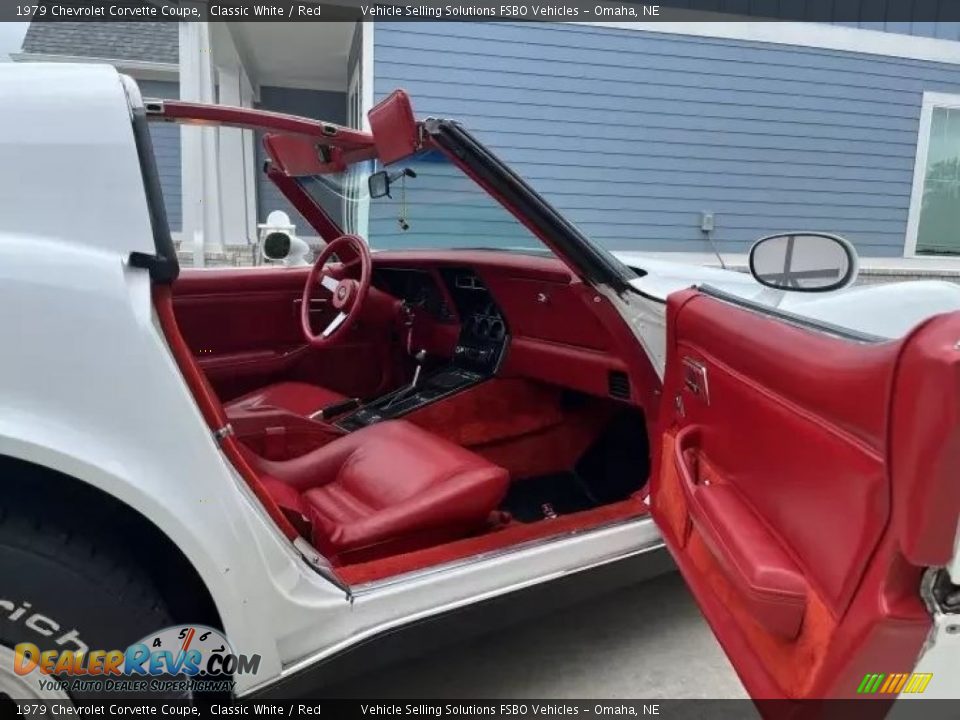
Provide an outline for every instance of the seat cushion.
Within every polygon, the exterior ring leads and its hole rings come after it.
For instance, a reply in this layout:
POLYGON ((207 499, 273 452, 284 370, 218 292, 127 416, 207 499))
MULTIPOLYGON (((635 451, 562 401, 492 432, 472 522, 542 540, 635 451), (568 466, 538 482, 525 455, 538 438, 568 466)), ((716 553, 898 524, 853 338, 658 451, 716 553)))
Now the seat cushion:
POLYGON ((313 544, 336 565, 363 561, 420 548, 469 535, 483 528, 504 497, 510 480, 507 471, 467 450, 404 421, 389 421, 370 426, 338 439, 302 457, 289 461, 257 461, 260 471, 272 478, 269 489, 282 505, 302 511, 311 524, 313 544), (274 487, 275 480, 284 486, 274 487))
POLYGON ((323 387, 301 382, 280 382, 259 389, 231 401, 225 405, 228 417, 238 412, 256 410, 260 408, 271 407, 282 409, 297 415, 306 417, 325 407, 346 400, 345 396, 323 387))

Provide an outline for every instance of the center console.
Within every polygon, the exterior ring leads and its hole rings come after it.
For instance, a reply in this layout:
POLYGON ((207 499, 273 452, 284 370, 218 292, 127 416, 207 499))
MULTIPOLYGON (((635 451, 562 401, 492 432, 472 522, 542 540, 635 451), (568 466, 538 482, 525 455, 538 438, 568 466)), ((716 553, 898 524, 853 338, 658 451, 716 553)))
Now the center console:
POLYGON ((398 418, 414 410, 483 381, 494 375, 499 367, 509 340, 508 330, 502 314, 479 277, 470 269, 444 268, 440 273, 456 306, 461 322, 461 330, 452 357, 448 363, 422 375, 418 372, 412 382, 386 395, 371 401, 335 422, 336 427, 346 431, 352 431, 388 419, 398 418))

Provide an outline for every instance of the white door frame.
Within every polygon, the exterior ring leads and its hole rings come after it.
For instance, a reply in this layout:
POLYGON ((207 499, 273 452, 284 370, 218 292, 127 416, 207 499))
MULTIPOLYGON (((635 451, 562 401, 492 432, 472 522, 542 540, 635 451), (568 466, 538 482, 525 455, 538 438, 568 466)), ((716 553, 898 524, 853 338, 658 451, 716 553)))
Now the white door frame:
POLYGON ((960 94, 950 94, 935 92, 924 92, 919 123, 916 155, 913 174, 913 180, 904 248, 904 257, 912 258, 917 256, 916 249, 930 139, 933 110, 937 107, 954 108, 960 110, 960 94))

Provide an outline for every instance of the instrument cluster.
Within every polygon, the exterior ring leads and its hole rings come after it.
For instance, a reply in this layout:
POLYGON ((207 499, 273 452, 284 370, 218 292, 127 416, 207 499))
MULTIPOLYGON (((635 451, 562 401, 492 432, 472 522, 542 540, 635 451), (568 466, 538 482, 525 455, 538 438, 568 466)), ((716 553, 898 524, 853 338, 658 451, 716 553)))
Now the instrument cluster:
POLYGON ((491 301, 481 310, 470 315, 464 320, 464 330, 473 337, 498 342, 504 340, 507 334, 506 325, 498 309, 491 301))

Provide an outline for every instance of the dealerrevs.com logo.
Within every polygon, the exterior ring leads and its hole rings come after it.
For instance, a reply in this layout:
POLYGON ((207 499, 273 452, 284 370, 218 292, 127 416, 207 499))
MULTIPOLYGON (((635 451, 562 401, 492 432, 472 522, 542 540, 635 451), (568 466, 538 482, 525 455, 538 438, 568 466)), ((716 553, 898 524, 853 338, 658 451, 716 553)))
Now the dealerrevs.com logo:
POLYGON ((231 692, 234 684, 232 677, 243 674, 257 674, 261 659, 260 655, 237 654, 223 635, 215 629, 200 625, 169 627, 146 637, 124 649, 103 649, 83 651, 57 650, 43 650, 31 643, 21 643, 14 647, 14 672, 20 676, 38 672, 51 677, 40 680, 40 684, 70 692, 231 692))

